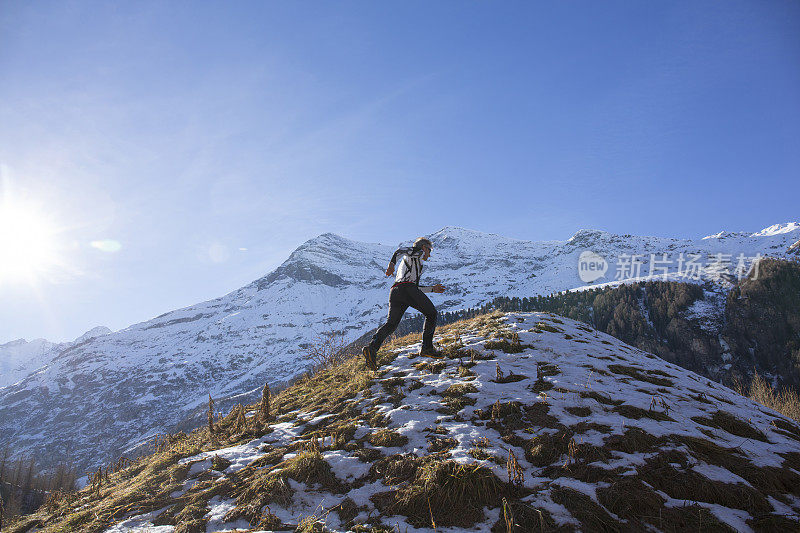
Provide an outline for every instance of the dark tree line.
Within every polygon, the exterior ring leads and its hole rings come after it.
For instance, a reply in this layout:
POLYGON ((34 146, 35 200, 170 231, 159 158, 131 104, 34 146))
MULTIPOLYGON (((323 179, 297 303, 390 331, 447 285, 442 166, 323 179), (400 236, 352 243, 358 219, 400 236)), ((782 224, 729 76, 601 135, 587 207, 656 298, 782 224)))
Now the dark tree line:
MULTIPOLYGON (((595 288, 582 291, 571 291, 528 297, 497 297, 482 306, 453 312, 438 313, 437 324, 441 325, 476 316, 493 310, 530 312, 534 311, 547 312, 584 322, 629 344, 656 351, 664 340, 673 350, 679 341, 673 327, 682 312, 703 295, 703 286, 676 282, 650 281, 611 287, 595 288)), ((419 313, 404 320, 398 328, 397 335, 421 331, 425 318, 419 313)))
POLYGON ((63 463, 59 464, 54 470, 45 472, 39 470, 32 458, 12 458, 10 450, 7 446, 0 456, 0 529, 13 518, 20 515, 32 513, 42 505, 50 494, 57 491, 74 491, 77 472, 73 467, 63 463))

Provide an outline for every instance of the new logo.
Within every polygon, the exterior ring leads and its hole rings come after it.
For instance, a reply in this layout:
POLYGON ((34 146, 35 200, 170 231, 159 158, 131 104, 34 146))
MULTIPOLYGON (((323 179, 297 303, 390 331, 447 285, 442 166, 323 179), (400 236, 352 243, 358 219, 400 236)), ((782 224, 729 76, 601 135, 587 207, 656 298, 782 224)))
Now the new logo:
POLYGON ((608 269, 608 263, 602 256, 592 251, 587 250, 581 253, 578 260, 578 273, 581 280, 586 283, 590 283, 604 276, 608 269))

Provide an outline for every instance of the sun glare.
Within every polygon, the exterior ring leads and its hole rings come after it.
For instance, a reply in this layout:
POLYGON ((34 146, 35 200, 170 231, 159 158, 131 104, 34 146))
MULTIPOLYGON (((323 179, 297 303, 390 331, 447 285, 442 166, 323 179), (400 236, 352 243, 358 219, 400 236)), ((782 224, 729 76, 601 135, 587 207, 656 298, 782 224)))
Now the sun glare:
POLYGON ((56 228, 46 215, 32 205, 12 204, 6 200, 0 203, 0 284, 24 281, 34 283, 51 269, 57 262, 56 244, 55 240, 56 228))

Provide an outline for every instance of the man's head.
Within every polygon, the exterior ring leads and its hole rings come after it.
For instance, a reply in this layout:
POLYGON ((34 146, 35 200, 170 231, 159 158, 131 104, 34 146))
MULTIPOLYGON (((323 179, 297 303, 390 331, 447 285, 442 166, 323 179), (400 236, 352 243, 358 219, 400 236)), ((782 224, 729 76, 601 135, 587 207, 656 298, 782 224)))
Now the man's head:
POLYGON ((424 253, 422 259, 426 261, 429 257, 432 250, 432 244, 430 240, 424 237, 419 237, 414 243, 414 247, 422 249, 424 253))

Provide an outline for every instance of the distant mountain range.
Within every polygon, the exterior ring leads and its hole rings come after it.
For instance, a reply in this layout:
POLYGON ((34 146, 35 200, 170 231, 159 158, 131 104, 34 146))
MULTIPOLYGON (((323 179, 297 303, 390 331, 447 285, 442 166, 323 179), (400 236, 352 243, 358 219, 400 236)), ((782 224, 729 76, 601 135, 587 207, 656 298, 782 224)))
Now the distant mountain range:
MULTIPOLYGON (((387 311, 386 301, 391 280, 382 274, 395 246, 357 242, 328 232, 304 243, 276 270, 225 296, 167 313, 116 332, 96 328, 72 343, 56 344, 41 340, 0 344, 0 448, 8 445, 15 454, 35 456, 44 466, 68 457, 84 468, 116 458, 149 437, 174 428, 206 402, 209 394, 218 399, 255 392, 265 384, 286 381, 309 367, 303 353, 319 334, 333 330, 343 332, 346 340, 354 340, 380 323, 387 311)), ((800 223, 779 224, 754 233, 721 233, 697 240, 612 234, 595 230, 581 230, 566 241, 531 242, 449 226, 429 235, 435 249, 423 275, 423 282, 445 284, 447 293, 432 296, 440 312, 478 306, 497 296, 528 296, 549 293, 587 285, 578 275, 578 257, 589 249, 608 263, 608 272, 594 283, 613 281, 615 266, 637 255, 641 265, 638 276, 649 276, 651 254, 671 258, 670 276, 676 276, 679 255, 698 254, 705 263, 716 254, 730 255, 734 267, 738 256, 786 256, 800 237, 800 223)))

